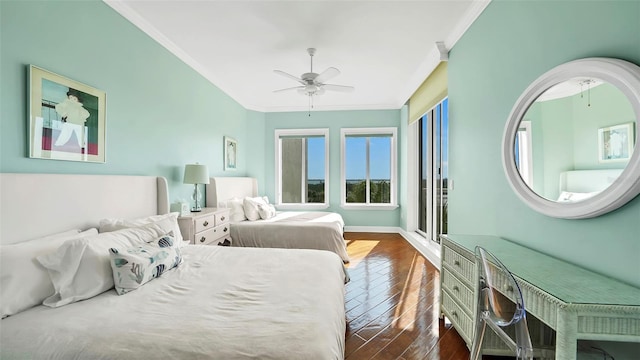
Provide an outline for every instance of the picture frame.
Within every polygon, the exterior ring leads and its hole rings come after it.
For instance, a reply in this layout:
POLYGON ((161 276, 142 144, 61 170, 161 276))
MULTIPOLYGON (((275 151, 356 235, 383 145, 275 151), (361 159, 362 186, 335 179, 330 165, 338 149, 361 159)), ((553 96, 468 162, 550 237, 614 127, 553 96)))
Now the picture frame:
POLYGON ((624 162, 629 160, 632 154, 635 140, 634 127, 634 123, 632 122, 612 126, 604 127, 598 129, 598 159, 600 163, 617 162, 624 162))
POLYGON ((233 171, 237 169, 237 143, 236 139, 228 136, 224 136, 224 171, 233 171))
POLYGON ((101 163, 105 163, 106 133, 106 92, 90 86, 29 64, 28 69, 28 114, 28 152, 30 158, 76 161, 101 163))

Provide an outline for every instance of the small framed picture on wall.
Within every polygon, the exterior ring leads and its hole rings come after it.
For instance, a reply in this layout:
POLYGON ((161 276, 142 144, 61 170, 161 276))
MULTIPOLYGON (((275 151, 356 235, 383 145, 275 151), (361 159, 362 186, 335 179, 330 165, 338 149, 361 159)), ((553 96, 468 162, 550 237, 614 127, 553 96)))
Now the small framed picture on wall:
POLYGON ((226 136, 224 138, 224 170, 227 171, 231 170, 232 171, 237 169, 237 141, 233 138, 226 136))
POLYGON ((635 137, 633 123, 627 123, 623 124, 600 128, 598 131, 598 147, 599 162, 624 162, 629 160, 633 151, 635 137))

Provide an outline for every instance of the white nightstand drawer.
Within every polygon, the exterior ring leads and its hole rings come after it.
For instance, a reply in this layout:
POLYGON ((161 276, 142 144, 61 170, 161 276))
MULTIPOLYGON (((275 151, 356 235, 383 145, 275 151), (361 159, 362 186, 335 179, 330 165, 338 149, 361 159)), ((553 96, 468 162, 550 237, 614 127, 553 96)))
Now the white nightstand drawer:
POLYGON ((223 211, 223 212, 215 214, 215 224, 218 225, 222 224, 229 221, 229 211, 223 211))
POLYGON ((228 224, 224 224, 217 226, 214 228, 213 229, 216 237, 220 237, 225 236, 229 233, 229 224, 227 223, 228 224))
POLYGON ((195 243, 197 245, 206 245, 210 243, 211 243, 219 238, 219 235, 215 234, 215 230, 216 229, 212 228, 211 229, 204 231, 200 233, 196 234, 195 243))
POLYGON ((200 232, 214 227, 216 223, 215 220, 215 214, 210 214, 210 215, 197 218, 195 221, 195 233, 199 233, 200 232))

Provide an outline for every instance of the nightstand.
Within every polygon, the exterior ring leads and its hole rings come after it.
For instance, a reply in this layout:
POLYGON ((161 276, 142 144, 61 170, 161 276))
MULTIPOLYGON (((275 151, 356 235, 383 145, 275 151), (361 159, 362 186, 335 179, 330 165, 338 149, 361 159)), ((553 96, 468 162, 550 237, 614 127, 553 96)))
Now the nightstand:
POLYGON ((187 215, 178 217, 178 223, 182 234, 185 241, 189 241, 191 244, 206 245, 215 245, 230 246, 232 242, 229 232, 229 209, 225 208, 203 208, 201 212, 194 212, 187 215))

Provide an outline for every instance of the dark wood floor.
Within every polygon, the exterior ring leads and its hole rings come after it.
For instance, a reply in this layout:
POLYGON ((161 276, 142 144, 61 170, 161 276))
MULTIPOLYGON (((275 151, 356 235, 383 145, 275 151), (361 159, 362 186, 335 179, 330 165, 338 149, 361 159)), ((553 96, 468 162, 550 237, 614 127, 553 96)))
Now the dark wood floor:
POLYGON ((468 359, 469 353, 463 340, 453 328, 439 319, 438 295, 439 291, 439 271, 398 234, 358 233, 344 233, 348 243, 347 250, 352 261, 347 265, 351 280, 346 286, 346 295, 345 304, 347 323, 345 358, 349 360, 368 359, 394 359, 407 360, 418 359, 441 360, 457 360, 468 359))

